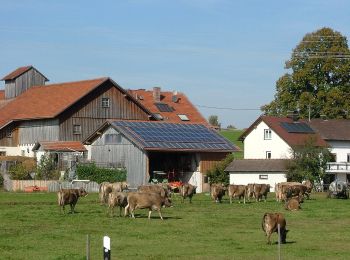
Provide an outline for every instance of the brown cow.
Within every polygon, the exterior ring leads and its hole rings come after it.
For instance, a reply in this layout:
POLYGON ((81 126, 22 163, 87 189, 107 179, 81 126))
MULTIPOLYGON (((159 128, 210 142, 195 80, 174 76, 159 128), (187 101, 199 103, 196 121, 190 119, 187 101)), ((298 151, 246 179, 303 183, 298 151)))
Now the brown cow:
POLYGON ((292 211, 296 211, 300 209, 301 209, 300 204, 301 201, 300 201, 299 197, 295 197, 297 198, 292 198, 288 200, 285 204, 285 209, 288 210, 292 211))
POLYGON ((282 201, 286 201, 286 197, 285 195, 287 187, 288 187, 292 185, 301 185, 301 183, 297 182, 282 182, 275 185, 275 187, 276 201, 280 202, 282 201))
POLYGON ((138 192, 151 193, 156 193, 160 195, 160 196, 164 198, 166 197, 170 197, 170 193, 171 194, 167 186, 163 186, 162 184, 157 184, 153 185, 142 185, 138 187, 138 192))
POLYGON ((134 210, 137 209, 149 209, 148 219, 150 219, 153 210, 157 210, 161 219, 163 220, 163 218, 161 214, 161 208, 164 207, 171 207, 171 200, 167 197, 162 197, 160 194, 152 193, 133 192, 128 194, 127 200, 128 204, 125 209, 125 216, 129 210, 132 217, 133 218, 135 218, 134 214, 134 210))
POLYGON ((260 201, 264 195, 264 200, 266 203, 267 197, 268 192, 270 192, 270 185, 268 184, 254 184, 254 195, 256 199, 256 201, 260 201))
POLYGON ((309 180, 306 180, 301 183, 306 186, 307 190, 306 188, 306 193, 305 193, 308 199, 310 199, 310 195, 312 191, 313 187, 313 183, 309 180))
POLYGON ((265 233, 267 237, 267 243, 271 245, 271 237, 272 233, 277 232, 278 234, 278 223, 280 226, 280 235, 281 243, 286 243, 286 236, 288 231, 286 228, 286 221, 283 214, 279 213, 265 213, 262 220, 262 228, 265 233))
POLYGON ((179 188, 179 193, 182 199, 182 203, 183 203, 185 198, 188 197, 191 204, 192 202, 192 198, 195 193, 196 195, 196 190, 197 186, 192 185, 188 183, 184 184, 182 184, 179 188))
POLYGON ((226 188, 223 184, 219 183, 217 184, 212 184, 211 187, 211 196, 213 200, 217 203, 219 202, 220 203, 222 202, 222 198, 225 194, 226 188))
POLYGON ((114 208, 117 206, 119 206, 120 210, 120 212, 119 216, 121 216, 122 208, 125 208, 127 205, 127 194, 122 192, 111 192, 110 194, 109 192, 108 205, 108 212, 112 217, 114 214, 114 208))
POLYGON ((84 197, 88 195, 88 194, 83 187, 79 189, 61 189, 57 192, 58 200, 58 204, 61 208, 61 212, 65 212, 65 205, 69 204, 70 205, 71 213, 74 213, 74 209, 79 197, 84 197))
POLYGON ((236 197, 240 198, 239 199, 239 203, 241 203, 241 197, 243 197, 244 203, 245 204, 246 202, 247 186, 243 185, 229 185, 228 190, 228 194, 230 201, 230 203, 232 203, 232 199, 236 197))
POLYGON ((250 201, 250 199, 254 197, 254 184, 253 184, 249 183, 251 184, 247 184, 247 194, 246 196, 249 201, 250 201))
POLYGON ((99 195, 100 203, 103 204, 107 204, 108 202, 108 197, 109 193, 114 192, 121 192, 128 189, 128 185, 127 182, 123 181, 124 182, 113 182, 115 183, 103 182, 101 183, 99 189, 99 195))
POLYGON ((299 184, 294 184, 296 185, 282 186, 282 196, 284 200, 285 201, 291 198, 296 197, 303 197, 306 193, 307 188, 305 185, 299 184))

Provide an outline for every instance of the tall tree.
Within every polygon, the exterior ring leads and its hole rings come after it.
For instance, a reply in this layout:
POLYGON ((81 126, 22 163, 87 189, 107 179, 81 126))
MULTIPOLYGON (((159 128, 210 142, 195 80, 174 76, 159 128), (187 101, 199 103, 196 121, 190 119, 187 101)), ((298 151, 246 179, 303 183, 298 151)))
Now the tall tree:
POLYGON ((220 127, 220 122, 219 124, 218 116, 216 115, 210 115, 208 120, 209 122, 212 126, 216 126, 220 127))
POLYGON ((289 72, 283 75, 276 83, 276 90, 275 99, 270 103, 261 108, 267 115, 277 115, 284 116, 290 111, 298 109, 301 117, 306 119, 309 115, 313 118, 317 118, 324 115, 330 118, 350 118, 349 110, 350 106, 350 51, 348 46, 346 37, 340 33, 328 28, 323 28, 314 32, 306 34, 293 51, 290 60, 287 61, 285 67, 289 72))

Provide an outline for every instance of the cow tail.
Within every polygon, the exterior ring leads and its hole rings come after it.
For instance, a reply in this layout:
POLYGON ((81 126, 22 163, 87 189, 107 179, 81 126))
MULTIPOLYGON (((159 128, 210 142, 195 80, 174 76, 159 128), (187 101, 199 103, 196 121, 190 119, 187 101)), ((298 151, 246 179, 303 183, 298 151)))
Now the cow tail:
POLYGON ((58 193, 58 205, 61 206, 63 205, 63 197, 62 190, 59 190, 58 193))
POLYGON ((262 229, 265 233, 266 232, 265 227, 265 218, 267 214, 268 213, 265 213, 262 219, 262 225, 261 223, 262 227, 262 229))

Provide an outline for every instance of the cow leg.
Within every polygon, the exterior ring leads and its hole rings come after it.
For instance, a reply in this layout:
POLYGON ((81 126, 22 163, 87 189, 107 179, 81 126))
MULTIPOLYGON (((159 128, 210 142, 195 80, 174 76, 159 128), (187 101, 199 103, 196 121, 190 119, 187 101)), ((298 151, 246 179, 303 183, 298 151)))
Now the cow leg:
POLYGON ((230 204, 232 204, 232 196, 228 196, 230 197, 230 204))
POLYGON ((267 244, 271 244, 271 234, 273 233, 267 233, 267 244))
POLYGON ((161 215, 161 211, 162 210, 158 209, 159 217, 160 215, 161 220, 163 220, 162 213, 161 215))
MULTIPOLYGON (((124 213, 125 218, 126 217, 130 206, 129 207, 129 203, 125 208, 124 213)), ((129 215, 129 214, 128 213, 128 215, 129 215)))
POLYGON ((148 217, 149 221, 151 216, 152 211, 153 210, 149 209, 148 217))

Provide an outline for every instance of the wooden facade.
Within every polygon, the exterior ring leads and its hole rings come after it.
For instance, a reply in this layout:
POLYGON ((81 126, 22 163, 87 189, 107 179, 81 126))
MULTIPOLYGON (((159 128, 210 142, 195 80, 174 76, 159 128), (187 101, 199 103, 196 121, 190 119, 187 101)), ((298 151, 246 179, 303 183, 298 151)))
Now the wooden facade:
POLYGON ((33 86, 40 86, 44 85, 47 80, 47 78, 42 75, 42 74, 33 67, 21 75, 13 79, 9 80, 5 80, 5 99, 9 99, 17 97, 19 95, 25 91, 29 88, 33 86))
POLYGON ((148 120, 148 114, 139 106, 133 101, 126 96, 109 81, 107 81, 102 86, 91 93, 82 101, 68 109, 60 118, 59 130, 60 134, 59 139, 63 141, 69 140, 74 141, 82 141, 90 135, 108 119, 144 120, 148 120), (80 125, 81 133, 73 133, 73 129, 74 125, 80 125), (109 107, 102 107, 102 100, 107 98, 109 99, 109 107))
POLYGON ((146 152, 142 151, 127 139, 122 136, 119 144, 105 144, 105 136, 108 134, 119 134, 114 128, 110 128, 98 138, 95 141, 91 146, 91 159, 99 164, 108 165, 121 168, 126 168, 127 172, 127 181, 131 187, 136 187, 142 184, 147 183, 149 178, 147 170, 147 164, 148 164, 146 152))

